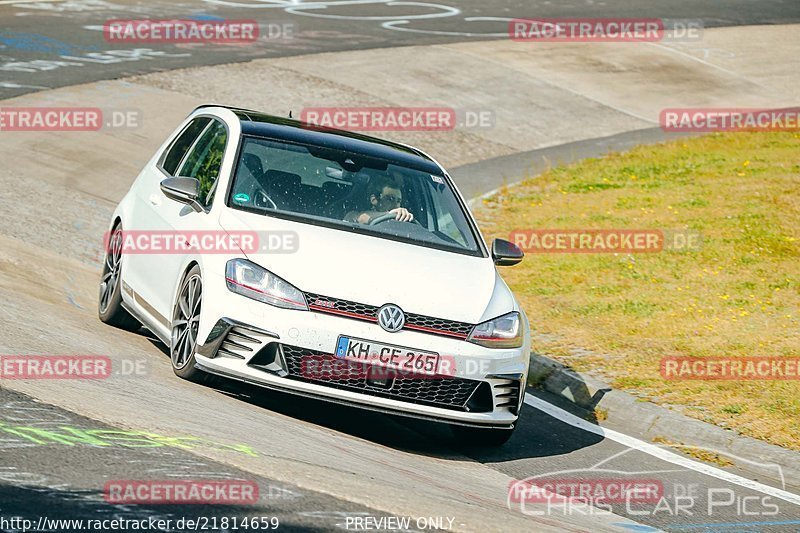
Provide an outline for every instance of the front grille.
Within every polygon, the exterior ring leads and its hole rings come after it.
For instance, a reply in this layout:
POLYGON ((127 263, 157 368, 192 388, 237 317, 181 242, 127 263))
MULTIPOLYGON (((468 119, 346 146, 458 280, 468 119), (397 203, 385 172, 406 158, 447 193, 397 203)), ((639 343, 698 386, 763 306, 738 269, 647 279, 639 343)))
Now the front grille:
POLYGON ((416 330, 434 332, 438 334, 446 334, 455 337, 462 338, 466 338, 473 328, 473 324, 458 322, 408 313, 406 316, 406 327, 416 330))
MULTIPOLYGON (((282 351, 288 372, 285 378, 314 383, 320 383, 330 387, 419 404, 461 411, 474 411, 474 403, 469 403, 473 394, 483 382, 468 379, 440 376, 430 376, 415 378, 407 375, 396 377, 389 389, 372 385, 366 377, 376 368, 374 365, 342 360, 331 354, 321 354, 315 351, 283 344, 282 351), (308 361, 313 361, 315 370, 309 371, 308 361), (333 371, 325 370, 332 367, 338 370, 333 371)), ((385 376, 392 371, 382 370, 381 374, 385 376)), ((490 411, 492 407, 485 406, 490 411)))
POLYGON ((378 307, 349 301, 341 299, 328 297, 312 293, 304 293, 310 309, 318 312, 348 316, 354 318, 376 322, 378 307))
MULTIPOLYGON (((342 316, 372 322, 377 322, 377 315, 379 307, 321 295, 312 293, 305 293, 306 300, 311 310, 317 312, 342 316)), ((472 324, 410 313, 406 313, 406 321, 403 329, 418 331, 461 339, 466 339, 474 326, 472 324)))

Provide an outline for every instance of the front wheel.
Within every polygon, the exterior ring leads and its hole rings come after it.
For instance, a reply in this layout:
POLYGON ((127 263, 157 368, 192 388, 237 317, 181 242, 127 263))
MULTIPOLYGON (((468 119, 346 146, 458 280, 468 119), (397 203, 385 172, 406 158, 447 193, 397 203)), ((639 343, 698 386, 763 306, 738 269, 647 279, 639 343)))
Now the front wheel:
POLYGON ((467 446, 492 447, 498 447, 504 445, 511 437, 515 428, 507 429, 479 428, 456 425, 451 425, 451 431, 460 444, 467 446))
POLYGON ((202 304, 202 281, 200 267, 195 265, 186 275, 180 287, 173 310, 170 349, 170 356, 174 373, 180 377, 192 381, 204 381, 209 375, 195 367, 195 353, 198 342, 197 338, 202 304))

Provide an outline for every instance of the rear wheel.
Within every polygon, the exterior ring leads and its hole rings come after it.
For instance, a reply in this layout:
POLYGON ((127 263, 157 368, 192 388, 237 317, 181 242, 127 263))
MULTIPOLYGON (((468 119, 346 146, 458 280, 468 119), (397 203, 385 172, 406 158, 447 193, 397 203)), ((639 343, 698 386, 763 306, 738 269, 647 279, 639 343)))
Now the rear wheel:
POLYGON ((136 331, 141 328, 141 323, 122 307, 121 280, 122 252, 122 242, 123 236, 121 224, 117 224, 112 231, 106 245, 103 267, 99 289, 98 314, 101 321, 110 325, 129 331, 136 331))
POLYGON ((513 434, 514 428, 507 429, 476 428, 457 425, 451 425, 451 431, 460 444, 468 446, 493 447, 501 446, 507 442, 513 434))
POLYGON ((197 382, 206 381, 209 375, 195 367, 195 353, 198 342, 197 338, 202 304, 202 281, 200 267, 195 265, 186 275, 180 287, 173 311, 170 350, 170 355, 173 369, 175 374, 182 378, 197 382))

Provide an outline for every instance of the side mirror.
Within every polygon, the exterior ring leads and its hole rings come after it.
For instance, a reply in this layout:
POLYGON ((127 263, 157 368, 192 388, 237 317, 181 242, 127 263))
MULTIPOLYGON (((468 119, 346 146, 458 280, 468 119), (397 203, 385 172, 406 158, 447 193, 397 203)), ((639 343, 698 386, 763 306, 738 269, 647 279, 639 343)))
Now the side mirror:
POLYGON ((492 257, 496 265, 501 266, 512 266, 517 264, 522 261, 524 254, 520 248, 511 242, 501 239, 495 239, 492 244, 492 257))
POLYGON ((195 211, 200 212, 204 211, 203 207, 197 200, 200 195, 200 183, 198 179, 189 177, 172 177, 161 181, 160 186, 161 190, 167 198, 182 203, 190 205, 195 211))

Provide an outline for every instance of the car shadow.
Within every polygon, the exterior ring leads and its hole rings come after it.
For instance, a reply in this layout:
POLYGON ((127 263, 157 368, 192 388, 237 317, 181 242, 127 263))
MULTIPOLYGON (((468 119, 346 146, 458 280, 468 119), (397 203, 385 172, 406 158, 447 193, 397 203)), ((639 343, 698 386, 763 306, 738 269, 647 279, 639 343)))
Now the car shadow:
POLYGON ((147 340, 164 354, 168 359, 170 356, 170 352, 169 347, 165 344, 154 334, 145 328, 143 327, 138 333, 147 338, 147 340))
MULTIPOLYGON (((230 379, 215 377, 207 386, 226 396, 287 416, 405 452, 443 459, 462 459, 465 455, 481 462, 497 463, 529 458, 563 455, 594 445, 603 440, 601 436, 576 428, 524 403, 516 429, 510 440, 502 447, 481 447, 456 439, 447 424, 366 410, 321 400, 280 392, 230 379)), ((528 392, 592 423, 598 423, 593 411, 584 410, 559 396, 540 389, 528 388, 528 392)), ((144 336, 169 359, 169 349, 153 334, 143 327, 138 333, 144 336)))
MULTIPOLYGON (((516 430, 510 440, 501 447, 489 448, 471 445, 455 438, 446 424, 365 410, 325 401, 297 396, 227 379, 218 379, 210 386, 220 393, 244 402, 300 420, 314 424, 401 451, 443 459, 462 459, 466 455, 482 462, 503 462, 529 458, 565 455, 600 442, 603 437, 579 429, 558 420, 524 403, 516 430)), ((549 401, 558 402, 558 398, 543 391, 529 391, 549 401)), ((574 414, 596 423, 591 413, 576 410, 574 414)))

